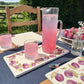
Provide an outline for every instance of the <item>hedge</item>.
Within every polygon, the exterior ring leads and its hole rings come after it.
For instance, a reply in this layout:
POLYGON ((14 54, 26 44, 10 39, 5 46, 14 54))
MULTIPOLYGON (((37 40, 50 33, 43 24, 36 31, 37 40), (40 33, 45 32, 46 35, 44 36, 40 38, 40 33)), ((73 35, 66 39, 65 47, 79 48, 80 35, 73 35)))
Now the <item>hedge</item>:
POLYGON ((39 6, 42 7, 59 7, 59 19, 61 19, 62 20, 64 25, 63 24, 63 28, 70 28, 74 26, 74 27, 78 27, 79 25, 78 26, 78 21, 83 21, 84 19, 84 18, 83 14, 84 16, 83 12, 83 8, 84 4, 83 3, 84 1, 82 0, 22 0, 24 1, 28 1, 24 4, 29 5, 35 7, 39 6))

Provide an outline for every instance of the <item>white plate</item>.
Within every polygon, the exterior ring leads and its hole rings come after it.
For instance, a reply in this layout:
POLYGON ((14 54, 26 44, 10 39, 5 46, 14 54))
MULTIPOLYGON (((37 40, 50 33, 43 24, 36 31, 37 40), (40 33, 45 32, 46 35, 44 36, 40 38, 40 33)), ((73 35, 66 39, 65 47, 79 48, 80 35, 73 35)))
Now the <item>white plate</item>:
POLYGON ((70 39, 66 37, 62 34, 61 38, 65 39, 66 40, 73 41, 75 39, 70 39))

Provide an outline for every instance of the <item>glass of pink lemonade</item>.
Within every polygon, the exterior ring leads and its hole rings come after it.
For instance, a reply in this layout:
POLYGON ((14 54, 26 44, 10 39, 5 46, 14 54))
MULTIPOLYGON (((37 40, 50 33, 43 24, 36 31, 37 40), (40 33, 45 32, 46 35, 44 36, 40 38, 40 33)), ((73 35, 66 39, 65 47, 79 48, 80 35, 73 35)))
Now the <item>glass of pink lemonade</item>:
POLYGON ((61 34, 62 25, 62 21, 60 20, 58 20, 58 16, 59 8, 49 7, 51 8, 42 8, 42 47, 43 51, 47 53, 51 53, 55 50, 56 46, 57 36, 57 27, 59 21, 60 23, 60 30, 58 36, 59 34, 58 38, 61 34))
POLYGON ((12 46, 11 34, 3 34, 1 35, 0 36, 0 43, 1 47, 5 49, 13 47, 12 46))
POLYGON ((27 40, 26 42, 25 40, 24 47, 25 53, 25 57, 32 60, 38 57, 38 42, 30 41, 32 40, 27 40))

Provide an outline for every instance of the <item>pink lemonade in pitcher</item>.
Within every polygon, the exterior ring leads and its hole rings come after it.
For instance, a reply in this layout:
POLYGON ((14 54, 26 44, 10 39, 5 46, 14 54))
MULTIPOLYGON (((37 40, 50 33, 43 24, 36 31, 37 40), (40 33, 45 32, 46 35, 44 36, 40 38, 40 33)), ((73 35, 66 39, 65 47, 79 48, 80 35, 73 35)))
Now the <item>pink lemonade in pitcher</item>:
POLYGON ((25 43, 24 46, 25 54, 26 58, 31 59, 33 59, 37 57, 38 55, 38 43, 25 43))
POLYGON ((42 48, 44 52, 50 53, 54 52, 52 51, 55 50, 56 46, 56 42, 57 38, 56 40, 57 33, 57 29, 58 19, 58 15, 56 14, 50 14, 46 15, 43 15, 42 18, 42 48))

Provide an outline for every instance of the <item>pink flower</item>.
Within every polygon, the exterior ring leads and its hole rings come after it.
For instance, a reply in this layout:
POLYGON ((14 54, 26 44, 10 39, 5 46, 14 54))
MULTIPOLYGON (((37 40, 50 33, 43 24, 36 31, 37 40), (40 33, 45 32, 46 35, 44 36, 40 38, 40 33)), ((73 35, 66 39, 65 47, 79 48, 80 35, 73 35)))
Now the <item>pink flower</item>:
POLYGON ((23 68, 26 69, 29 67, 28 64, 24 63, 26 64, 23 64, 23 68))

